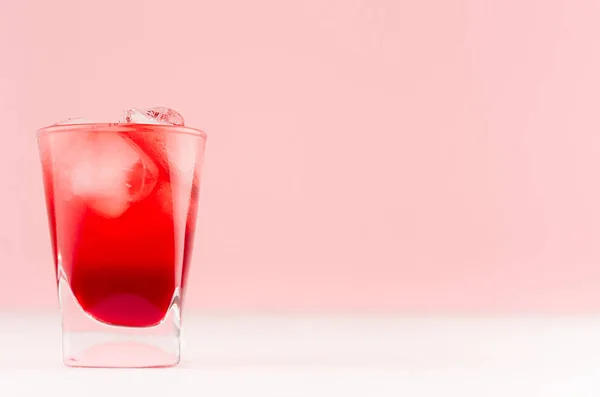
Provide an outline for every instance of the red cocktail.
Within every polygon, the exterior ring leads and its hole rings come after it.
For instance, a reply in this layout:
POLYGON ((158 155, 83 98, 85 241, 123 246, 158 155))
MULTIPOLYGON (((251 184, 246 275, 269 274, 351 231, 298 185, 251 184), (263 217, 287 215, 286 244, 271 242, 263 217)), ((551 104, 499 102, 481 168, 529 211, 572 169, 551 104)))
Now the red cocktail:
POLYGON ((41 155, 49 221, 63 317, 64 357, 68 365, 93 366, 159 366, 176 364, 179 360, 179 336, 181 304, 186 284, 195 228, 200 176, 206 136, 203 132, 180 125, 142 124, 128 122, 111 124, 61 124, 38 130, 38 141, 41 155))

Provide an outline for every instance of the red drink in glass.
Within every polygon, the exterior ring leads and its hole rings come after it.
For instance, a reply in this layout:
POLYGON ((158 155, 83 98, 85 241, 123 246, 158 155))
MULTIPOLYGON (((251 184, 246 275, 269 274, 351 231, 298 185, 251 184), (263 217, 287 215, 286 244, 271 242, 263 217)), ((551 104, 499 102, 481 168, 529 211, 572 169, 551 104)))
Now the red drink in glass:
POLYGON ((63 356, 66 364, 78 366, 164 366, 177 364, 180 355, 179 338, 181 312, 194 236, 201 170, 206 136, 203 132, 183 126, 119 123, 101 124, 56 125, 42 129, 37 133, 42 163, 47 206, 63 321, 63 356))

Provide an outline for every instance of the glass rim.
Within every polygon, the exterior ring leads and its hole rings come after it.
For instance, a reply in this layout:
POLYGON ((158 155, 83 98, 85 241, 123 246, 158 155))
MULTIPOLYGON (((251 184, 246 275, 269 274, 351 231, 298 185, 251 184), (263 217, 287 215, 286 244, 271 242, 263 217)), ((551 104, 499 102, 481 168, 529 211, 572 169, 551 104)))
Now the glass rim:
POLYGON ((88 132, 92 131, 103 132, 135 132, 137 127, 144 127, 163 132, 176 133, 190 135, 199 137, 206 140, 208 135, 202 130, 186 126, 163 124, 129 123, 124 123, 114 122, 112 123, 88 123, 66 124, 60 124, 52 125, 40 128, 36 131, 38 137, 47 134, 71 132, 88 132))

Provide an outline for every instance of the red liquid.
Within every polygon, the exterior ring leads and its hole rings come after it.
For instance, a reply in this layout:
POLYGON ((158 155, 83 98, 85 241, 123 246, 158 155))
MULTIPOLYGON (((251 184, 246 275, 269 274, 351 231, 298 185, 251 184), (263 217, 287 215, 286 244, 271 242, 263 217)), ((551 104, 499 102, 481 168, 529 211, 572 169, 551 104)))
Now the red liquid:
MULTIPOLYGON (((79 160, 60 161, 65 154, 59 153, 58 144, 53 144, 52 139, 63 139, 69 147, 68 137, 56 138, 51 134, 41 139, 50 155, 44 162, 44 175, 52 240, 57 268, 61 267, 76 299, 84 311, 99 321, 113 325, 140 327, 156 325, 165 317, 178 287, 182 295, 187 276, 194 232, 198 192, 198 172, 189 173, 191 181, 186 181, 177 174, 183 165, 170 163, 167 159, 178 159, 177 147, 199 146, 200 138, 192 135, 173 133, 167 135, 158 131, 159 127, 129 126, 132 132, 118 134, 136 149, 126 154, 138 153, 149 166, 144 167, 140 161, 127 169, 126 185, 133 190, 127 203, 121 206, 122 198, 110 201, 111 190, 107 192, 100 207, 88 196, 81 197, 74 193, 73 169, 80 167, 79 160), (135 196, 144 178, 152 180, 149 192, 145 192, 141 198, 135 196), (177 140, 168 153, 163 144, 167 139, 177 140), (164 146, 157 145, 157 136, 164 146)), ((117 134, 105 131, 86 133, 83 143, 97 150, 105 150, 93 140, 99 137, 98 142, 108 140, 97 134, 117 134)), ((105 160, 112 153, 108 152, 97 156, 105 160)), ((95 176, 93 166, 90 179, 93 185, 95 176)), ((95 156, 88 156, 89 162, 94 165, 95 156)), ((115 172, 116 178, 123 178, 122 174, 115 172)), ((69 153, 78 151, 71 146, 69 153)), ((117 147, 123 152, 119 140, 117 147)))

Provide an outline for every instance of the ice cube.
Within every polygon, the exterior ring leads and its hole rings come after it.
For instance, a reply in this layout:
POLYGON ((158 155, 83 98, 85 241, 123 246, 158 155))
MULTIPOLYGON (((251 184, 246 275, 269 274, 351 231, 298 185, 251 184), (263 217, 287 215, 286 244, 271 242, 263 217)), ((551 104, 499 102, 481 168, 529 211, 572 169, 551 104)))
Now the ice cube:
MULTIPOLYGON (((157 131, 140 131, 128 133, 128 137, 143 151, 151 157, 158 168, 160 180, 153 193, 163 207, 163 211, 173 217, 182 224, 190 206, 195 207, 199 191, 199 174, 198 165, 200 150, 194 138, 185 134, 170 134, 157 131)), ((184 223, 193 228, 193 218, 184 223)), ((188 216, 195 217, 195 211, 191 211, 188 216)))
MULTIPOLYGON (((163 174, 168 175, 172 166, 167 148, 167 142, 169 135, 164 132, 158 130, 154 131, 144 131, 140 130, 127 133, 130 138, 139 148, 150 156, 156 163, 163 174)), ((184 122, 183 118, 177 111, 163 107, 154 107, 156 108, 136 109, 130 109, 125 111, 122 116, 120 121, 127 123, 174 125, 184 126, 184 122)))
POLYGON ((183 126, 184 124, 184 120, 181 114, 174 110, 164 107, 156 107, 152 108, 138 109, 134 108, 125 111, 122 116, 120 122, 125 123, 156 124, 161 124, 183 126))
POLYGON ((70 190, 72 195, 82 198, 90 208, 102 215, 111 218, 117 217, 123 214, 132 202, 140 200, 147 196, 153 189, 158 177, 158 168, 151 159, 124 136, 110 133, 97 132, 88 134, 84 144, 79 145, 77 154, 71 159, 70 176, 70 190))
MULTIPOLYGON (((165 206, 165 212, 178 217, 184 217, 178 212, 187 211, 189 197, 197 197, 199 182, 196 172, 196 163, 198 159, 198 148, 194 139, 187 135, 179 134, 173 134, 153 128, 129 131, 127 135, 138 147, 152 159, 157 166, 160 179, 169 182, 159 183, 155 190, 155 194, 165 206), (177 198, 176 202, 172 201, 177 198)), ((177 111, 168 108, 158 107, 159 108, 133 109, 125 111, 120 121, 127 123, 175 125, 184 126, 184 119, 177 111)))
POLYGON ((193 140, 190 136, 178 134, 171 134, 155 131, 138 131, 128 133, 128 137, 144 152, 153 160, 158 167, 161 174, 170 180, 183 177, 184 180, 190 180, 194 179, 193 183, 198 183, 194 178, 195 165, 198 158, 198 148, 193 140))

